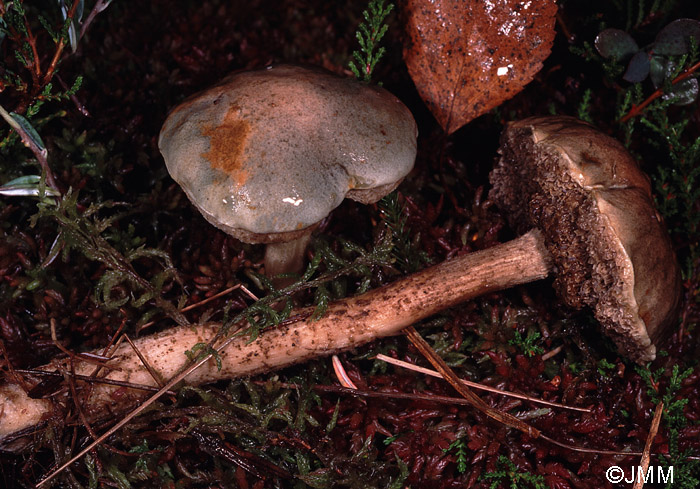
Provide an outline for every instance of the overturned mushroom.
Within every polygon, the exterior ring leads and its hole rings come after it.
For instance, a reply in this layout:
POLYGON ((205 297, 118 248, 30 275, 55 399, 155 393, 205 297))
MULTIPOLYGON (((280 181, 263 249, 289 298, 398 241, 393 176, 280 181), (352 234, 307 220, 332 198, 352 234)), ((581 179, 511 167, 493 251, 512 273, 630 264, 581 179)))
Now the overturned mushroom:
POLYGON ((505 211, 514 227, 522 231, 535 227, 543 233, 545 246, 553 258, 555 275, 554 286, 559 296, 570 306, 577 309, 587 306, 592 309, 603 330, 616 344, 621 354, 637 362, 653 361, 656 351, 655 342, 661 340, 676 316, 680 295, 680 272, 660 216, 654 209, 649 180, 621 144, 587 124, 570 117, 537 117, 510 124, 502 138, 501 158, 490 177, 493 187, 490 197, 505 211))
MULTIPOLYGON (((524 230, 534 228, 521 237, 489 249, 460 256, 361 295, 331 303, 322 319, 310 320, 312 308, 297 310, 296 319, 266 332, 249 344, 246 338, 234 338, 221 350, 222 370, 209 361, 187 377, 186 382, 196 384, 268 371, 363 344, 377 338, 396 334, 406 327, 439 311, 486 293, 543 278, 556 271, 555 287, 566 302, 575 307, 590 306, 606 332, 617 343, 620 354, 640 363, 655 357, 655 344, 674 320, 679 298, 679 271, 661 221, 653 209, 648 181, 620 144, 586 124, 569 117, 529 118, 509 125, 502 138, 501 159, 492 174, 494 200, 511 212, 524 230)), ((182 353, 196 343, 212 340, 218 326, 178 327, 135 342, 151 365, 165 378, 173 376, 187 361, 182 353)), ((0 387, 0 408, 5 413, 28 413, 20 423, 7 414, 0 418, 0 437, 38 423, 49 410, 49 401, 29 399, 22 390, 10 384, 0 387)), ((136 402, 145 395, 137 390, 94 384, 85 402, 93 416, 124 410, 126 401, 136 402)), ((109 377, 134 383, 155 386, 155 381, 126 344, 113 355, 109 377)), ((95 367, 75 361, 75 373, 88 373, 95 367)), ((57 362, 43 368, 55 369, 57 362)))
POLYGON ((261 70, 235 73, 214 87, 192 97, 174 109, 165 122, 159 136, 159 146, 171 176, 178 182, 192 202, 209 222, 229 234, 247 243, 267 243, 264 261, 267 276, 301 271, 306 247, 312 231, 346 196, 363 203, 373 203, 396 188, 413 166, 416 153, 416 126, 410 111, 388 91, 316 69, 282 65, 261 70))

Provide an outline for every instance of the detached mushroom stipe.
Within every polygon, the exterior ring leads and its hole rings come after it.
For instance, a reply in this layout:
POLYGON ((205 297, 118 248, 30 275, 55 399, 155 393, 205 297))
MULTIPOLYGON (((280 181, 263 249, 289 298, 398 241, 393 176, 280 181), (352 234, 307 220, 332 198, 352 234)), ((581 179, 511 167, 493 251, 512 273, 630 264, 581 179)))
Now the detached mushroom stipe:
MULTIPOLYGON (((185 383, 198 384, 268 371, 358 346, 380 337, 394 335, 415 322, 476 296, 544 278, 552 271, 559 273, 554 283, 564 300, 576 307, 591 306, 607 334, 615 340, 621 354, 640 363, 654 358, 656 341, 674 320, 679 296, 679 271, 662 225, 653 208, 647 180, 620 144, 584 123, 568 117, 531 118, 508 125, 502 138, 501 159, 491 175, 494 186, 492 197, 530 231, 515 240, 478 252, 462 255, 369 292, 332 303, 321 320, 310 320, 312 307, 296 311, 298 320, 264 332, 250 344, 245 337, 232 340, 221 352, 222 368, 219 372, 212 360, 187 376, 185 383)), ((170 378, 187 362, 183 352, 200 342, 208 342, 216 333, 218 325, 201 325, 193 327, 179 327, 136 340, 135 344, 162 378, 170 378)), ((20 387, 10 384, 0 386, 0 433, 3 437, 36 424, 50 412, 50 401, 29 399, 20 387)), ((93 384, 83 405, 88 416, 93 419, 120 412, 147 396, 143 392, 121 387, 93 384)), ((128 345, 122 345, 108 364, 113 368, 108 377, 154 387, 155 382, 128 345)), ((88 374, 95 366, 75 361, 75 373, 88 374)), ((61 360, 42 368, 54 370, 61 360)))
POLYGON ((388 91, 324 71, 287 65, 280 65, 261 70, 235 73, 217 85, 188 99, 172 111, 163 125, 159 138, 159 147, 172 177, 183 189, 194 205, 211 224, 246 243, 267 243, 264 262, 267 276, 300 272, 303 268, 305 251, 313 228, 347 197, 363 203, 374 203, 393 190, 411 170, 415 161, 417 128, 410 111, 388 91))

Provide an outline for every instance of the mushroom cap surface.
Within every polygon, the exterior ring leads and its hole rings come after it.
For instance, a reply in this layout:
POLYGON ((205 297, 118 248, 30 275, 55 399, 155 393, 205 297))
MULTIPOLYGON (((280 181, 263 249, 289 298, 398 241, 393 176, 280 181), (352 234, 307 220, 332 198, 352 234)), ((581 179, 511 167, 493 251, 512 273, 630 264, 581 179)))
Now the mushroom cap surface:
POLYGON ((529 118, 508 124, 501 138, 501 158, 489 177, 493 186, 490 196, 501 208, 508 211, 511 224, 521 232, 535 227, 541 230, 556 267, 554 286, 561 298, 573 308, 590 307, 606 333, 616 344, 621 354, 637 362, 654 360, 656 352, 655 343, 662 339, 676 318, 680 299, 680 272, 662 219, 654 208, 649 180, 622 144, 586 123, 571 117, 554 116, 529 118))
POLYGON ((375 202, 395 188, 413 167, 416 154, 417 127, 409 109, 388 91, 321 70, 288 65, 280 65, 259 70, 234 73, 215 86, 187 99, 170 113, 161 130, 158 143, 170 174, 209 222, 245 242, 260 243, 287 241, 303 234, 329 214, 346 196, 364 203, 375 202))

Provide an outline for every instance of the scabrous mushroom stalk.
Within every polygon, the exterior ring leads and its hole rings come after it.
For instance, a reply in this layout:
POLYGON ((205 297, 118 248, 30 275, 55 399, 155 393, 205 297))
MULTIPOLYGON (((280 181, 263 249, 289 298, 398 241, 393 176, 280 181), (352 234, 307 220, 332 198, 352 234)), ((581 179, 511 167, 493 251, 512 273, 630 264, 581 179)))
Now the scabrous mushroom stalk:
MULTIPOLYGON (((397 334, 405 327, 442 310, 486 293, 544 278, 553 271, 555 288, 564 301, 573 307, 590 307, 607 335, 615 341, 621 354, 639 363, 654 359, 655 346, 673 321, 677 312, 680 278, 669 240, 652 205, 649 182, 620 144, 586 124, 568 117, 532 118, 510 124, 502 137, 501 159, 492 173, 492 200, 511 213, 517 226, 531 229, 521 237, 489 249, 457 257, 364 294, 332 303, 319 321, 310 320, 311 308, 298 311, 299 320, 265 332, 252 343, 238 337, 221 352, 223 368, 219 372, 212 361, 187 376, 186 383, 197 384, 272 370, 367 343, 376 338, 397 334)), ((182 352, 199 342, 208 342, 216 333, 217 325, 204 325, 193 328, 177 328, 138 340, 137 346, 164 379, 172 376, 187 362, 182 352)), ((19 387, 10 384, 0 387, 0 437, 33 425, 49 412, 49 401, 29 399, 19 387)), ((106 413, 121 411, 144 396, 136 390, 94 384, 84 402, 93 418, 104 417, 106 413)), ((156 384, 129 346, 121 346, 111 362, 110 378, 152 386, 156 384)), ((77 363, 76 373, 89 373, 95 367, 77 363)), ((55 363, 43 368, 55 369, 55 363)))
MULTIPOLYGON (((483 294, 543 278, 549 274, 551 264, 538 231, 533 231, 515 240, 483 251, 463 255, 364 294, 331 303, 326 313, 318 320, 309 319, 314 308, 298 310, 297 315, 303 319, 266 331, 252 343, 245 337, 237 338, 221 352, 222 368, 220 372, 212 360, 190 374, 185 380, 186 384, 195 385, 269 371, 358 346, 378 338, 397 334, 404 328, 439 311, 483 294)), ((220 325, 209 324, 192 327, 176 327, 135 341, 135 345, 161 377, 167 379, 176 374, 188 360, 183 353, 197 343, 208 342, 214 337, 220 325)), ((30 399, 20 387, 14 384, 0 385, 0 438, 38 424, 51 410, 51 402, 43 399, 30 399)), ((123 412, 143 399, 148 392, 96 383, 85 393, 89 396, 81 401, 91 419, 104 418, 112 413, 123 412)), ((156 383, 128 344, 122 344, 112 356, 108 378, 155 387, 156 383)), ((94 364, 76 361, 75 374, 88 375, 95 369, 94 364)), ((41 368, 53 371, 62 363, 57 361, 41 368)))

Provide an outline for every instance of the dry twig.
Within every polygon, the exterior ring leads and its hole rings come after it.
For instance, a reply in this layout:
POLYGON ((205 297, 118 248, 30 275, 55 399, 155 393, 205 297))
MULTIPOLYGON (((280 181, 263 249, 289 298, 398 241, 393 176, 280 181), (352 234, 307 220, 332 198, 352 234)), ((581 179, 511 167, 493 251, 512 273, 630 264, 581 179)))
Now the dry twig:
MULTIPOLYGON (((591 412, 591 409, 571 406, 544 400, 518 393, 499 389, 483 384, 477 383, 462 379, 460 379, 462 383, 472 388, 503 395, 553 407, 578 411, 583 412, 591 412)), ((383 361, 387 363, 435 377, 440 378, 444 378, 439 372, 425 368, 406 362, 392 358, 382 354, 378 354, 375 358, 383 361)))
MULTIPOLYGON (((663 402, 660 402, 656 407, 654 415, 648 436, 645 445, 638 470, 643 474, 646 474, 648 468, 650 463, 651 447, 658 431, 659 426, 664 407, 663 402)), ((644 485, 644 477, 639 477, 639 473, 636 481, 633 486, 633 489, 642 489, 644 485)))

